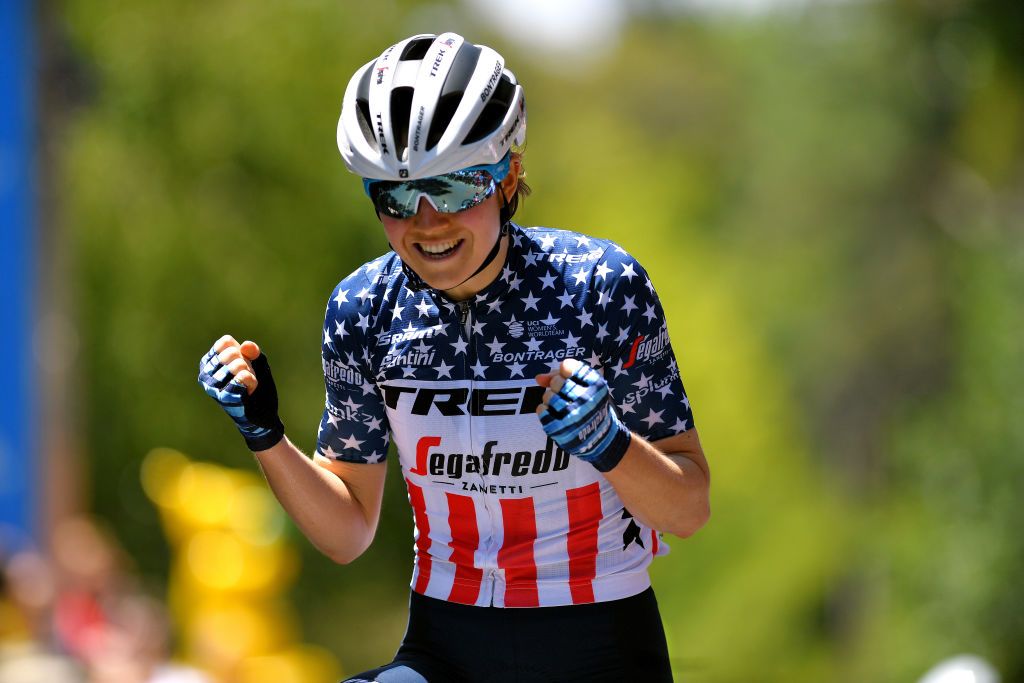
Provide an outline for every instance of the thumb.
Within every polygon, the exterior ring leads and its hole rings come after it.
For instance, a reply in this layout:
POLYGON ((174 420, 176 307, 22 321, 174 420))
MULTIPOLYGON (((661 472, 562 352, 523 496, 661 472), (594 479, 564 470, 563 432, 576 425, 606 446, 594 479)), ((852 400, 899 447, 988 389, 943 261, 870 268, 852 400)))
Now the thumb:
POLYGON ((254 341, 246 340, 241 344, 239 348, 242 355, 246 360, 251 361, 259 357, 262 354, 259 347, 254 341))

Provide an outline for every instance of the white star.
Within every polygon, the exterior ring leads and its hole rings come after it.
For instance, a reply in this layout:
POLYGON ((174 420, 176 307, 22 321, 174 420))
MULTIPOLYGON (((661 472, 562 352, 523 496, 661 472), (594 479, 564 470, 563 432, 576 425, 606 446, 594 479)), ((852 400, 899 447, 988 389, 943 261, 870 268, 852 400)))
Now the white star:
POLYGON ((404 309, 404 306, 400 305, 396 302, 396 303, 393 309, 392 314, 393 315, 392 320, 401 320, 404 309))
POLYGON ((479 359, 475 364, 471 366, 475 376, 478 377, 484 377, 485 375, 486 367, 480 364, 479 359))
POLYGON ((645 284, 649 291, 653 294, 655 291, 652 281, 648 277, 645 282, 645 284))
POLYGON ((578 271, 574 276, 576 280, 575 284, 584 284, 587 278, 587 273, 585 269, 581 267, 578 271))
POLYGON ((595 369, 599 369, 602 366, 600 357, 596 352, 592 352, 588 359, 588 364, 595 369))
POLYGON ((667 383, 658 389, 657 392, 663 400, 665 398, 671 393, 672 386, 671 388, 671 382, 667 382, 667 383))
POLYGON ((619 405, 620 411, 623 415, 633 413, 634 411, 634 403, 624 403, 619 405))
POLYGON ((621 329, 619 335, 615 338, 616 342, 621 343, 627 340, 629 336, 630 332, 630 328, 626 327, 621 329))
POLYGON ((501 306, 502 302, 500 299, 496 299, 495 301, 487 303, 488 308, 488 312, 493 312, 501 306))
POLYGON ((454 366, 452 365, 448 365, 442 360, 439 364, 435 366, 436 372, 439 380, 442 376, 451 379, 451 371, 454 366))
POLYGON ((343 446, 347 449, 357 449, 364 442, 355 438, 354 433, 353 436, 346 439, 342 439, 343 446))
POLYGON ((323 456, 333 460, 339 460, 340 454, 333 450, 333 449, 329 444, 326 449, 321 451, 321 453, 323 456))
POLYGON ((514 363, 512 364, 508 364, 505 366, 510 372, 510 378, 518 376, 523 378, 523 370, 525 367, 525 365, 520 363, 514 363))
POLYGON ((677 419, 671 429, 677 433, 681 433, 687 431, 688 420, 684 419, 677 419))
POLYGON ((566 307, 573 308, 573 296, 571 292, 567 291, 561 295, 557 297, 561 303, 561 307, 566 307))
POLYGON ((665 410, 659 411, 654 411, 652 407, 648 416, 642 420, 648 424, 648 428, 654 427, 652 426, 663 421, 661 417, 665 410))
POLYGON ((554 289, 555 287, 556 275, 549 273, 540 277, 542 284, 542 291, 547 288, 550 287, 554 289))
POLYGON ((430 352, 430 347, 426 344, 425 340, 421 339, 418 344, 414 347, 418 352, 424 354, 430 352))
POLYGON ((683 400, 684 406, 686 407, 687 411, 691 411, 690 403, 688 397, 684 395, 683 400))
POLYGON ((356 326, 364 330, 364 331, 368 329, 369 324, 369 320, 368 316, 365 316, 361 314, 358 314, 359 319, 356 326))
POLYGON ((363 382, 360 386, 360 388, 364 394, 371 395, 376 394, 376 389, 374 385, 369 382, 363 382))
POLYGON ((611 272, 611 269, 606 266, 606 262, 604 262, 599 264, 595 271, 597 275, 603 280, 607 280, 606 279, 607 274, 611 272))
POLYGON ((560 320, 554 317, 550 312, 547 317, 541 321, 544 325, 551 326, 556 326, 560 320))
POLYGON ((415 307, 419 312, 419 317, 425 317, 430 314, 431 306, 424 297, 415 307))
POLYGON ((635 297, 625 296, 624 299, 624 303, 622 311, 623 313, 627 313, 632 310, 638 310, 638 307, 634 304, 635 297))
POLYGON ((509 283, 509 289, 512 290, 517 291, 522 281, 517 275, 509 283))
POLYGON ((620 276, 626 278, 630 283, 633 277, 638 276, 634 269, 632 261, 623 265, 623 270, 620 276))
POLYGON ((414 366, 405 366, 401 368, 403 373, 403 378, 415 377, 415 373, 416 369, 414 366))
POLYGON ((624 255, 628 255, 628 253, 620 246, 616 244, 615 245, 615 251, 624 255))
POLYGON ((579 318, 581 325, 581 330, 588 325, 593 325, 591 318, 593 313, 587 312, 580 314, 579 318))
POLYGON ((502 353, 504 344, 498 341, 495 337, 491 343, 485 344, 491 351, 492 354, 497 355, 502 353))
POLYGON ((357 367, 357 362, 354 354, 348 351, 347 354, 346 365, 350 367, 357 367))
POLYGON ((351 396, 344 401, 340 403, 348 408, 352 413, 357 412, 361 406, 353 401, 351 396))
POLYGON ((669 364, 669 369, 672 374, 678 374, 678 369, 677 362, 673 356, 669 364))
POLYGON ((524 258, 525 260, 525 266, 528 267, 535 266, 539 255, 535 253, 532 250, 526 254, 524 258))
POLYGON ((370 301, 378 295, 372 294, 367 288, 363 288, 356 296, 362 301, 370 301))
POLYGON ((641 373, 640 379, 633 383, 633 385, 640 389, 648 388, 650 381, 652 378, 647 376, 643 373, 641 373))
POLYGON ((589 246, 590 240, 586 237, 581 235, 577 237, 577 241, 576 245, 577 247, 584 246, 589 246))
POLYGON ((610 298, 605 290, 598 290, 598 299, 596 303, 602 307, 606 307, 610 300, 610 298))
POLYGON ((381 264, 380 262, 376 260, 372 262, 365 265, 365 272, 368 274, 375 271, 379 269, 381 264))
POLYGON ((537 340, 533 337, 532 337, 527 341, 525 343, 527 347, 528 351, 535 352, 539 352, 543 341, 537 340))
POLYGON ((601 341, 609 335, 606 324, 600 324, 597 331, 596 336, 597 340, 601 341))
POLYGON ((328 416, 327 421, 328 425, 333 427, 337 427, 339 423, 340 419, 336 416, 329 412, 328 411, 328 416))
POLYGON ((365 423, 367 426, 369 431, 374 431, 382 428, 382 420, 379 418, 369 418, 365 423))
POLYGON ((481 321, 474 321, 472 327, 474 334, 482 335, 484 329, 485 323, 481 321))
POLYGON ((531 310, 529 309, 538 310, 537 303, 541 300, 538 298, 533 296, 532 293, 527 293, 527 296, 523 300, 525 306, 525 310, 531 310))
POLYGON ((555 236, 548 234, 540 237, 541 247, 546 251, 551 249, 554 245, 555 240, 555 236))
POLYGON ((467 350, 468 344, 465 340, 460 338, 453 343, 454 352, 456 355, 460 353, 465 354, 467 350))
POLYGON ((649 322, 653 322, 656 318, 655 309, 653 305, 648 304, 645 311, 643 315, 645 319, 649 322))
POLYGON ((343 339, 348 333, 345 327, 344 321, 336 321, 335 326, 335 333, 339 338, 343 339))
POLYGON ((333 342, 327 329, 324 329, 323 344, 324 345, 329 345, 333 343, 333 342))
POLYGON ((339 289, 336 296, 335 295, 334 300, 340 309, 341 304, 349 302, 347 295, 350 290, 343 290, 339 289))
POLYGON ((567 348, 574 348, 578 346, 580 339, 574 336, 570 333, 563 341, 567 348))
POLYGON ((384 453, 375 451, 372 455, 366 458, 366 464, 375 464, 381 461, 384 456, 384 453))

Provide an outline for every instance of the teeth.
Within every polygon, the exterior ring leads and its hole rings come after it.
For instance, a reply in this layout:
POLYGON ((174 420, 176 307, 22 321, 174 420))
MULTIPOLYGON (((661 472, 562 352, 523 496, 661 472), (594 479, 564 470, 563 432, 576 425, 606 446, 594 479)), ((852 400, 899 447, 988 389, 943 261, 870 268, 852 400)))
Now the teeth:
POLYGON ((453 248, 458 244, 459 240, 453 240, 445 242, 430 244, 420 243, 420 246, 424 252, 431 254, 438 254, 443 253, 453 248))

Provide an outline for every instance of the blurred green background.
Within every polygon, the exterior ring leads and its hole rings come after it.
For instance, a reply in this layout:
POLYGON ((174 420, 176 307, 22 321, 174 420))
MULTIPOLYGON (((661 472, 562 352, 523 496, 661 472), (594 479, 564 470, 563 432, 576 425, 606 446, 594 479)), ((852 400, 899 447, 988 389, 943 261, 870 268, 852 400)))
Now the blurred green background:
MULTIPOLYGON (((59 0, 46 10, 49 173, 57 240, 68 253, 70 304, 78 342, 73 366, 78 432, 89 484, 86 507, 113 529, 144 577, 162 582, 169 572, 169 546, 140 482, 140 464, 151 447, 173 447, 198 460, 256 469, 235 430, 195 385, 197 360, 222 333, 258 340, 273 361, 289 437, 307 452, 313 448, 323 397, 319 352, 324 306, 336 281, 388 246, 358 181, 346 173, 334 143, 341 95, 353 70, 411 33, 453 30, 499 49, 524 85, 529 109, 528 179, 534 190, 517 219, 524 224, 570 228, 619 241, 642 261, 658 287, 712 472, 712 521, 652 567, 677 676, 692 682, 913 681, 939 660, 966 650, 987 657, 1008 681, 1024 681, 1024 418, 1024 229, 1024 3, 981 0, 803 3, 710 10, 707 3, 601 1, 565 25, 529 27, 485 2, 183 1, 59 0), (600 32, 586 34, 587 12, 606 20, 600 32)), ((392 471, 377 541, 363 559, 336 567, 292 531, 302 566, 291 593, 307 641, 327 647, 350 673, 390 660, 403 631, 412 556, 411 516, 399 476, 392 471)))

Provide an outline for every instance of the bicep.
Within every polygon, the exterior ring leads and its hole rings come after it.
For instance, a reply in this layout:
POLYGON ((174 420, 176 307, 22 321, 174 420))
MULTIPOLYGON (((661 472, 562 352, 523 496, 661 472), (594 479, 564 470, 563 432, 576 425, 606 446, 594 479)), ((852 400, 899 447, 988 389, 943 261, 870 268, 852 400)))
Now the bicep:
POLYGON ((331 473, 343 482, 349 493, 361 510, 369 528, 375 530, 379 517, 387 468, 384 462, 372 464, 356 463, 329 459, 316 452, 313 457, 315 463, 331 473))
POLYGON ((704 473, 706 479, 710 482, 710 471, 708 462, 702 448, 698 434, 696 429, 690 429, 685 432, 651 442, 656 449, 675 461, 681 458, 691 461, 704 473))

